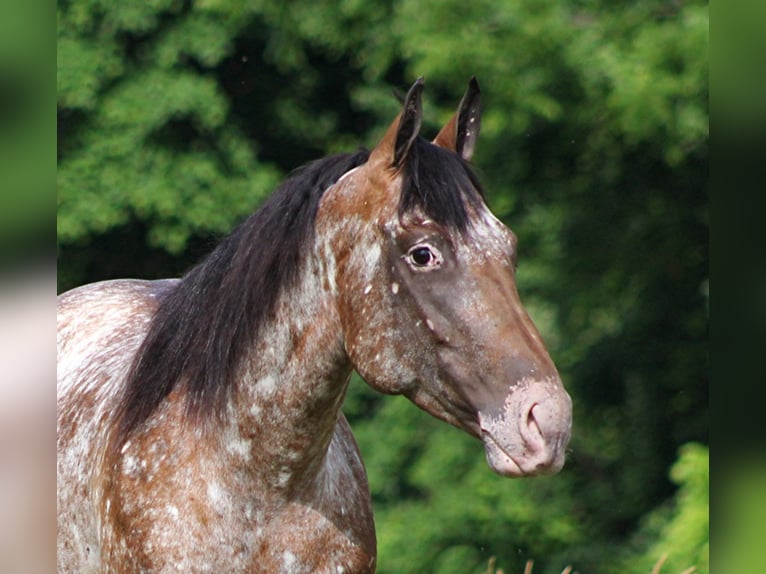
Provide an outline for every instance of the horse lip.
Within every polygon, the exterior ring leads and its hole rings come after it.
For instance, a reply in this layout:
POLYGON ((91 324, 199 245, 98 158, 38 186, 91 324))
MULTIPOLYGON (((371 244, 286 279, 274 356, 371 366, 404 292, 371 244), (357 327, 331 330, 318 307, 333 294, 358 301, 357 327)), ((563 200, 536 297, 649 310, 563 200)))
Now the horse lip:
POLYGON ((493 471, 503 476, 516 477, 522 477, 528 475, 514 458, 502 447, 500 443, 487 429, 480 427, 482 441, 485 447, 485 452, 488 464, 493 471), (492 457, 491 450, 493 448, 500 453, 506 460, 497 460, 496 456, 492 457))
POLYGON ((563 457, 557 456, 554 451, 552 452, 546 444, 527 444, 520 459, 513 456, 491 432, 482 425, 481 430, 481 437, 484 444, 487 463, 494 472, 501 475, 514 478, 523 477, 529 477, 554 474, 560 470, 564 462, 563 457))

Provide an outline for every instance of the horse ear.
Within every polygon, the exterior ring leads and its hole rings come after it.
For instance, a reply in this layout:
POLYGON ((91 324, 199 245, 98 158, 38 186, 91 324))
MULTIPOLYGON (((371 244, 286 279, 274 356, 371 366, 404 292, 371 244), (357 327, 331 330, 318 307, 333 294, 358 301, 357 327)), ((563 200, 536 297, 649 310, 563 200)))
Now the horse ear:
POLYGON ((442 129, 432 143, 437 145, 452 150, 468 161, 472 158, 480 129, 481 117, 481 94, 476 78, 472 77, 465 93, 456 112, 450 120, 442 129))
POLYGON ((383 155, 393 168, 399 168, 404 162, 414 141, 418 135, 422 122, 422 110, 421 95, 425 80, 420 76, 412 86, 405 97, 402 111, 387 130, 383 138, 373 151, 373 155, 383 155))

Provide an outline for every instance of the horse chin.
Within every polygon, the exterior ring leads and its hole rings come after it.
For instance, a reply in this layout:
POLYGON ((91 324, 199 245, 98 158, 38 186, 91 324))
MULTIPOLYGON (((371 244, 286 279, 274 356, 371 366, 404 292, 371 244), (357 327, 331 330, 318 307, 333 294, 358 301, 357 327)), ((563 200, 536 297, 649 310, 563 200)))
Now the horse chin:
POLYGON ((562 469, 564 462, 564 456, 560 455, 551 460, 542 462, 540 458, 526 455, 513 457, 487 432, 483 430, 482 435, 487 463, 492 471, 502 476, 513 478, 527 477, 554 474, 562 469))

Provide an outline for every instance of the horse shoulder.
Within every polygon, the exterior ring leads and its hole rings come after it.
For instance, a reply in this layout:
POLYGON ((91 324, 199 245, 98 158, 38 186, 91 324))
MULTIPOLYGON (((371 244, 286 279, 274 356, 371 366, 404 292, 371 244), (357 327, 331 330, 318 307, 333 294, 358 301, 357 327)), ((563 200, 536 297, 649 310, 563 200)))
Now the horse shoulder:
POLYGON ((250 562, 245 568, 227 571, 311 573, 326 574, 341 572, 348 574, 370 574, 376 570, 376 538, 368 482, 357 446, 345 417, 340 413, 331 440, 320 469, 307 475, 308 480, 299 484, 289 493, 263 492, 263 506, 259 521, 239 532, 240 539, 250 539, 250 562))
MULTIPOLYGON (((310 565, 305 571, 320 572, 370 573, 375 571, 377 550, 375 530, 368 480, 358 447, 345 416, 340 413, 325 459, 324 467, 316 479, 316 490, 307 489, 305 507, 311 509, 311 528, 300 537, 290 541, 288 548, 301 549, 303 559, 310 565)), ((288 513, 293 520, 305 514, 294 510, 288 513)), ((295 532, 294 528, 286 528, 282 534, 295 532)))
POLYGON ((164 421, 162 425, 149 425, 146 432, 130 441, 122 453, 122 458, 105 497, 111 501, 112 516, 103 549, 108 563, 123 564, 133 561, 134 568, 159 572, 188 571, 335 573, 359 574, 374 572, 376 551, 375 533, 368 483, 357 447, 345 418, 340 416, 321 470, 312 479, 290 493, 271 488, 259 480, 237 471, 219 442, 189 435, 194 433, 178 424, 183 412, 182 404, 171 397, 156 416, 164 421))

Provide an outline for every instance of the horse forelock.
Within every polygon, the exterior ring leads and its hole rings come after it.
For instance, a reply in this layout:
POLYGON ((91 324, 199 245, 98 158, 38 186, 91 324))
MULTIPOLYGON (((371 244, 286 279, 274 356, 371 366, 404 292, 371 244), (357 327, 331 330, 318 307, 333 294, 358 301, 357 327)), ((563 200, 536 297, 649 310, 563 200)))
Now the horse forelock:
POLYGON ((319 202, 324 192, 346 173, 367 161, 370 152, 362 149, 354 153, 333 155, 311 163, 296 170, 280 185, 259 210, 244 221, 202 262, 190 270, 172 290, 163 296, 129 371, 118 414, 119 424, 111 445, 115 450, 149 417, 170 392, 181 384, 187 385, 187 412, 192 415, 218 412, 234 382, 239 363, 257 338, 263 326, 272 315, 280 293, 294 284, 302 268, 307 246, 311 240, 319 202))
POLYGON ((484 201, 484 193, 478 178, 470 164, 456 153, 427 141, 423 137, 418 137, 411 148, 402 171, 402 186, 398 209, 400 216, 415 209, 420 209, 424 214, 437 223, 462 233, 471 225, 471 211, 483 211, 484 201))

